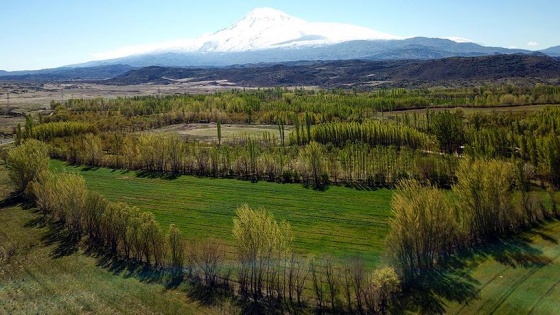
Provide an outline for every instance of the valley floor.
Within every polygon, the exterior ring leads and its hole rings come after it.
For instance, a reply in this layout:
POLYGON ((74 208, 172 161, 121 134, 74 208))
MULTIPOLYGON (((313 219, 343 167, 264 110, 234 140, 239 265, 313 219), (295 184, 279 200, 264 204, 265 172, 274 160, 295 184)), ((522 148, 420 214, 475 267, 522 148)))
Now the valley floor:
MULTIPOLYGON (((237 310, 235 306, 228 304, 211 308, 190 299, 183 284, 178 287, 166 287, 167 280, 137 268, 133 270, 83 251, 78 244, 69 239, 63 230, 52 226, 47 227, 33 209, 27 209, 19 201, 8 198, 9 184, 4 167, 0 171, 0 302, 0 314, 25 314, 34 313, 55 314, 70 313, 121 314, 196 314, 231 313, 237 310)), ((556 314, 560 307, 560 221, 554 221, 512 240, 508 239, 476 251, 472 256, 460 260, 462 267, 454 271, 453 281, 439 284, 441 291, 447 291, 449 300, 436 299, 447 314, 556 314)))

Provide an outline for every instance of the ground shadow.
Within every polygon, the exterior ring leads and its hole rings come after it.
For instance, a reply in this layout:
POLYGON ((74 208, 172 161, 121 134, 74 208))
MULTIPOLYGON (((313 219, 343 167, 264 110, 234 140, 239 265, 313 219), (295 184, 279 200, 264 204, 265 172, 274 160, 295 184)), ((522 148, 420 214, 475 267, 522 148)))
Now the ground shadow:
MULTIPOLYGON (((472 300, 479 298, 479 291, 480 283, 470 275, 471 271, 484 261, 488 259, 493 259, 501 264, 515 268, 519 267, 526 268, 542 267, 552 261, 544 255, 541 250, 532 246, 532 240, 526 236, 522 235, 508 238, 500 238, 486 244, 474 247, 450 258, 438 269, 424 274, 406 288, 400 303, 396 308, 398 313, 411 311, 429 314, 440 314, 445 312, 447 302, 467 303, 472 300)), ((553 242, 558 241, 544 233, 543 238, 553 242)), ((542 231, 535 233, 541 235, 542 231)))
POLYGON ((404 313, 410 311, 426 314, 440 314, 445 313, 446 301, 455 301, 460 303, 464 303, 479 296, 479 291, 478 286, 481 284, 475 279, 458 269, 453 269, 440 270, 435 270, 425 274, 404 290, 404 297, 396 308, 404 313))
POLYGON ((160 172, 152 171, 141 170, 136 172, 136 177, 143 178, 155 179, 174 180, 178 178, 178 174, 168 173, 164 173, 160 172))
MULTIPOLYGON (((52 223, 47 223, 48 228, 41 238, 42 242, 47 246, 51 245, 56 244, 51 253, 51 257, 56 259, 62 257, 71 255, 77 252, 79 248, 81 237, 75 233, 73 233, 65 227, 64 223, 60 222, 56 222, 52 223)), ((41 221, 34 222, 29 221, 28 224, 39 223, 41 221)))
POLYGON ((209 306, 213 305, 217 305, 221 302, 228 298, 232 296, 231 292, 229 287, 224 285, 209 286, 195 279, 191 279, 187 290, 187 294, 191 299, 199 301, 203 305, 209 306))
POLYGON ((22 204, 26 202, 25 198, 20 194, 10 193, 6 198, 0 201, 0 208, 5 208, 17 206, 22 204))
POLYGON ((182 273, 172 273, 172 274, 168 281, 165 282, 165 289, 167 290, 176 289, 183 283, 184 279, 184 274, 182 273))
POLYGON ((24 225, 24 227, 29 228, 43 228, 47 226, 48 225, 48 221, 47 217, 42 214, 38 209, 34 209, 36 210, 31 210, 35 215, 34 217, 27 221, 24 225))
POLYGON ((546 257, 540 249, 531 246, 532 242, 530 238, 524 235, 521 235, 508 238, 501 238, 477 248, 470 253, 471 259, 476 257, 491 258, 502 264, 515 268, 520 267, 528 268, 533 267, 541 267, 549 263, 550 263, 550 258, 546 257))
POLYGON ((372 186, 362 183, 357 183, 359 182, 353 183, 354 182, 344 183, 344 187, 352 189, 359 191, 375 191, 379 189, 384 188, 383 186, 372 186))
POLYGON ((557 245, 559 244, 558 240, 545 233, 541 231, 536 231, 535 233, 541 237, 544 240, 557 245))
POLYGON ((97 266, 101 267, 113 273, 113 274, 121 276, 125 278, 135 278, 142 282, 149 283, 163 283, 163 279, 166 271, 163 268, 155 267, 151 265, 131 259, 124 259, 120 257, 117 257, 109 253, 99 251, 94 247, 90 247, 84 252, 88 255, 97 258, 97 266))
POLYGON ((119 173, 123 175, 130 173, 132 171, 129 169, 123 169, 115 168, 111 170, 111 173, 115 173, 115 172, 119 173))
POLYGON ((0 201, 0 209, 5 208, 20 206, 25 210, 29 210, 35 206, 34 202, 28 199, 21 193, 17 193, 11 192, 5 199, 1 200, 0 201))
POLYGON ((81 168, 80 171, 85 172, 91 171, 95 171, 99 169, 99 167, 93 166, 85 166, 81 168))

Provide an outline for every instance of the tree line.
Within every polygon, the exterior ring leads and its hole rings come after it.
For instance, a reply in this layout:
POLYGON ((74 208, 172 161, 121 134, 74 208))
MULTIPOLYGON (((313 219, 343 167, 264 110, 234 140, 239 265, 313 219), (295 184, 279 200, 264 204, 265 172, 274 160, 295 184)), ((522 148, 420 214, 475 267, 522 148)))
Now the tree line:
POLYGON ((523 116, 516 114, 474 114, 466 119, 462 111, 426 112, 417 129, 412 127, 413 123, 405 117, 395 122, 363 121, 365 122, 316 124, 306 123, 298 126, 290 133, 288 145, 269 132, 259 136, 239 135, 233 139, 210 143, 185 140, 174 134, 135 134, 120 132, 91 132, 89 124, 70 122, 44 123, 30 127, 29 137, 44 139, 51 145, 51 156, 77 164, 123 168, 178 175, 182 174, 283 182, 301 182, 316 188, 330 184, 365 185, 372 187, 393 187, 401 178, 414 178, 448 188, 454 179, 457 154, 478 158, 514 159, 523 161, 533 181, 538 180, 544 185, 560 186, 560 142, 557 131, 560 124, 560 109, 547 108, 523 116), (438 150, 446 155, 437 155, 438 150))
MULTIPOLYGON (((312 187, 331 184, 340 185, 365 185, 371 187, 392 187, 400 178, 415 178, 443 186, 450 183, 456 161, 454 157, 437 155, 403 146, 372 145, 361 141, 358 137, 353 141, 349 140, 335 147, 332 143, 311 142, 304 145, 282 146, 276 137, 266 134, 262 136, 241 135, 231 142, 211 143, 185 140, 176 134, 154 133, 146 133, 138 135, 123 133, 86 133, 49 141, 51 156, 75 164, 135 170, 174 175, 191 175, 289 183, 303 183, 312 187)), ((388 143, 398 136, 392 135, 387 138, 388 143)))

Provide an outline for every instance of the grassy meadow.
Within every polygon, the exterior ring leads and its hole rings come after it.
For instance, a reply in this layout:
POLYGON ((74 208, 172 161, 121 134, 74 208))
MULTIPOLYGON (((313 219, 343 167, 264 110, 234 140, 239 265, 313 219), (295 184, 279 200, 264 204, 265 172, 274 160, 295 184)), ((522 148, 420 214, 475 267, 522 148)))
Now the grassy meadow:
POLYGON ((23 209, 19 202, 7 199, 10 188, 9 181, 4 167, 0 167, 0 268, 0 314, 191 314, 211 314, 228 313, 228 309, 209 308, 191 300, 182 288, 168 289, 150 275, 122 268, 118 265, 87 254, 75 244, 66 240, 64 231, 51 226, 46 226, 33 209, 23 209))
MULTIPOLYGON (((99 191, 112 200, 121 200, 154 212, 162 224, 176 223, 188 238, 216 237, 231 242, 231 222, 237 205, 246 202, 255 207, 263 204, 280 219, 288 220, 294 228, 296 250, 303 252, 328 253, 337 256, 360 254, 371 263, 377 262, 383 249, 383 238, 387 230, 388 210, 391 190, 363 191, 334 186, 323 192, 306 189, 298 185, 286 185, 262 182, 254 184, 236 180, 218 180, 185 176, 173 180, 140 176, 136 173, 68 166, 58 161, 52 161, 52 168, 79 173, 85 177, 90 189, 99 191)), ((3 201, 0 207, 0 299, 0 313, 13 314, 46 313, 203 314, 236 312, 236 307, 229 304, 214 308, 206 307, 190 299, 185 291, 184 284, 177 288, 166 288, 164 283, 137 270, 131 271, 116 264, 88 254, 77 244, 72 245, 65 242, 64 231, 44 225, 32 209, 24 210, 21 204, 8 200, 9 184, 4 167, 0 169, 0 196, 3 201)), ((462 267, 453 271, 455 281, 442 285, 452 299, 448 300, 437 298, 447 314, 555 314, 560 307, 560 288, 557 276, 560 272, 560 222, 554 221, 519 236, 477 249, 472 256, 459 258, 462 267), (462 303, 457 302, 457 296, 463 296, 462 303)))
POLYGON ((226 244, 232 244, 233 240, 231 233, 236 209, 245 202, 254 209, 262 207, 272 212, 277 220, 285 220, 291 224, 293 230, 295 250, 303 254, 328 254, 340 258, 358 255, 371 264, 378 264, 384 248, 384 239, 388 229, 388 220, 391 215, 390 210, 391 191, 384 189, 372 191, 333 186, 324 191, 317 191, 305 188, 297 184, 283 184, 264 182, 253 183, 234 179, 216 179, 187 176, 171 179, 143 177, 139 173, 100 168, 94 170, 82 167, 68 166, 58 161, 52 161, 52 167, 70 172, 76 172, 84 176, 89 189, 97 191, 112 201, 121 201, 152 212, 165 229, 171 222, 177 225, 188 239, 197 239, 210 237, 225 240, 226 244))
POLYGON ((477 253, 475 260, 466 260, 474 265, 468 271, 470 279, 478 293, 477 297, 466 301, 462 304, 455 302, 449 303, 446 312, 450 314, 557 314, 560 309, 560 245, 560 222, 556 221, 545 226, 526 233, 519 238, 505 241, 497 245, 491 245, 477 253))
MULTIPOLYGON (((176 124, 146 131, 146 133, 176 133, 188 139, 194 139, 205 142, 218 142, 217 129, 217 125, 214 123, 192 123, 188 124, 176 124)), ((242 135, 250 137, 256 137, 261 136, 266 132, 280 140, 280 133, 277 125, 258 125, 236 124, 221 124, 221 136, 223 142, 233 141, 242 135)), ((293 126, 289 125, 284 127, 287 136, 293 128, 293 126)))

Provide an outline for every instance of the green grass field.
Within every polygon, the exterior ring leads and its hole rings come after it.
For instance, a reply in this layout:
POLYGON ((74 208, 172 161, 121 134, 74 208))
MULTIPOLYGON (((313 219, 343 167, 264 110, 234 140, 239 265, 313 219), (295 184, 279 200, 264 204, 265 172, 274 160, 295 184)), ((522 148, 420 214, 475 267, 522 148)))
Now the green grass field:
MULTIPOLYGON (((176 133, 189 139, 199 140, 205 142, 218 142, 217 131, 217 125, 214 123, 192 123, 188 124, 176 124, 143 132, 150 133, 176 133)), ((261 137, 265 131, 266 132, 280 140, 280 133, 277 125, 245 124, 222 124, 221 130, 222 142, 230 142, 238 138, 242 135, 253 137, 261 137)), ((287 141, 289 132, 294 129, 292 124, 285 126, 286 141, 287 141)))
POLYGON ((363 191, 342 187, 331 187, 325 191, 315 191, 296 184, 282 184, 263 182, 255 183, 231 179, 213 179, 184 176, 171 180, 156 178, 141 178, 134 172, 115 171, 108 169, 87 170, 83 167, 66 166, 61 162, 53 160, 52 167, 83 175, 89 188, 102 194, 112 201, 122 201, 153 212, 165 229, 172 222, 179 227, 187 238, 193 239, 211 237, 225 240, 227 244, 232 244, 231 232, 236 209, 245 202, 252 208, 263 207, 272 212, 277 220, 285 220, 291 224, 293 230, 295 250, 303 254, 329 254, 339 258, 358 255, 371 264, 378 263, 384 248, 384 238, 388 231, 388 219, 390 215, 390 202, 392 191, 383 189, 375 191, 363 191))
POLYGON ((158 281, 152 282, 147 278, 132 274, 127 270, 111 269, 100 259, 85 254, 77 245, 72 248, 63 242, 57 233, 42 224, 34 210, 24 210, 19 204, 5 200, 10 190, 5 168, 0 165, 0 314, 172 314, 217 314, 229 312, 228 305, 221 309, 217 307, 210 308, 191 301, 181 286, 177 289, 167 289, 158 281))
POLYGON ((474 262, 475 267, 468 272, 476 284, 475 288, 479 290, 478 297, 463 304, 455 303, 449 303, 446 313, 453 314, 558 314, 560 310, 560 222, 556 221, 548 224, 543 227, 524 234, 522 238, 518 240, 506 242, 479 252, 477 256, 478 261, 474 262))
POLYGON ((2 225, 0 232, 0 314, 85 314, 89 313, 102 314, 191 314, 220 313, 216 310, 203 307, 188 299, 187 294, 180 290, 167 290, 161 283, 149 283, 137 277, 129 277, 127 271, 117 272, 98 266, 98 259, 86 255, 81 251, 55 258, 61 244, 48 242, 48 228, 28 226, 37 216, 29 211, 16 206, 0 209, 0 221, 2 225))
MULTIPOLYGON (((163 224, 174 222, 180 226, 186 236, 191 238, 216 237, 231 242, 231 221, 238 204, 249 201, 252 206, 265 205, 280 219, 292 222, 296 239, 296 249, 303 252, 327 253, 339 256, 361 254, 374 264, 383 249, 383 237, 387 231, 388 207, 391 192, 386 190, 372 191, 360 191, 339 187, 332 187, 324 192, 311 191, 296 185, 205 179, 186 176, 173 180, 137 177, 135 173, 125 173, 108 169, 86 170, 80 167, 69 167, 54 160, 52 167, 82 173, 90 188, 101 192, 113 200, 122 200, 154 212, 163 224)), ((90 256, 77 246, 69 251, 50 229, 41 225, 33 210, 23 210, 20 205, 6 202, 9 183, 4 167, 0 167, 0 222, 0 314, 59 313, 201 314, 208 313, 228 313, 237 309, 229 304, 218 308, 204 307, 189 299, 183 288, 168 289, 159 281, 152 283, 139 273, 130 274, 127 270, 113 269, 98 258, 90 256)), ((443 290, 467 291, 474 292, 475 297, 468 298, 462 303, 447 300, 442 303, 447 314, 556 314, 560 308, 560 222, 556 221, 517 237, 477 250, 473 256, 461 260, 465 266, 455 274, 466 283, 442 284, 443 290)))

